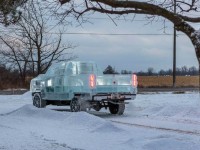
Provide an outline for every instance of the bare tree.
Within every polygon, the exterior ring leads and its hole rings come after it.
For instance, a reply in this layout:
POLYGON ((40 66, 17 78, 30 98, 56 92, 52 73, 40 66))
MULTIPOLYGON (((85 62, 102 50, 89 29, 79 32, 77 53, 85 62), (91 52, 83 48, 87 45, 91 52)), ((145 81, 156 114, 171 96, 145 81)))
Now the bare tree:
POLYGON ((3 44, 0 45, 2 46, 0 52, 1 60, 3 60, 6 65, 12 66, 12 68, 17 68, 19 71, 20 77, 23 85, 25 84, 26 72, 27 70, 28 60, 30 56, 30 52, 25 50, 22 46, 23 46, 21 42, 17 40, 13 39, 7 39, 0 37, 0 40, 1 38, 3 44))
POLYGON ((49 17, 45 15, 47 10, 41 7, 40 6, 39 1, 33 1, 35 2, 29 1, 24 7, 23 13, 19 21, 13 26, 9 26, 8 33, 0 37, 2 43, 4 43, 3 47, 0 51, 0 54, 5 61, 10 65, 16 66, 20 72, 20 76, 25 83, 25 78, 27 74, 27 70, 32 70, 32 73, 36 75, 44 73, 53 62, 64 61, 69 60, 75 58, 72 52, 69 52, 69 50, 75 47, 71 44, 63 44, 62 39, 62 33, 60 32, 56 34, 50 33, 48 32, 50 27, 48 25, 49 21, 49 17))
POLYGON ((105 74, 120 74, 115 70, 116 69, 111 66, 109 64, 103 72, 105 74))
POLYGON ((191 41, 194 46, 197 58, 199 63, 200 63, 200 31, 196 30, 191 24, 192 23, 196 23, 200 22, 200 17, 192 17, 194 16, 190 13, 194 14, 199 12, 200 8, 200 1, 198 0, 176 0, 176 5, 177 11, 175 14, 173 10, 174 8, 175 0, 147 0, 146 2, 137 0, 133 1, 123 0, 82 0, 82 2, 74 0, 59 0, 61 5, 63 5, 62 8, 64 11, 59 13, 61 14, 63 18, 69 14, 70 13, 74 14, 74 16, 78 19, 82 18, 85 14, 96 12, 98 12, 106 14, 112 19, 109 15, 110 14, 124 15, 131 14, 143 14, 147 15, 148 18, 155 19, 156 16, 160 16, 168 20, 174 24, 177 31, 180 31, 186 34, 191 41), (62 4, 66 4, 67 8, 66 6, 62 4))
POLYGON ((153 67, 149 67, 147 70, 148 75, 151 76, 155 73, 154 68, 153 67))

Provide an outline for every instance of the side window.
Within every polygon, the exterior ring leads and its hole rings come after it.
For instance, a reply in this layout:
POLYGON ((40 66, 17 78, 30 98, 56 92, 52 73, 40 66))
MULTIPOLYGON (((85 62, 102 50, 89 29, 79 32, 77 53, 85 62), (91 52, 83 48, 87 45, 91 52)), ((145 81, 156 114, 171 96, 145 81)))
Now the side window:
POLYGON ((65 63, 61 62, 63 63, 58 63, 54 64, 47 70, 46 75, 51 76, 59 75, 63 75, 65 66, 65 63))
POLYGON ((76 74, 76 65, 70 62, 66 67, 66 69, 65 74, 68 75, 72 75, 76 74))
POLYGON ((57 76, 64 75, 65 68, 66 64, 63 62, 56 64, 56 66, 54 68, 55 72, 53 73, 57 76))
POLYGON ((96 69, 93 63, 81 63, 77 65, 78 69, 78 74, 87 74, 96 73, 96 69))

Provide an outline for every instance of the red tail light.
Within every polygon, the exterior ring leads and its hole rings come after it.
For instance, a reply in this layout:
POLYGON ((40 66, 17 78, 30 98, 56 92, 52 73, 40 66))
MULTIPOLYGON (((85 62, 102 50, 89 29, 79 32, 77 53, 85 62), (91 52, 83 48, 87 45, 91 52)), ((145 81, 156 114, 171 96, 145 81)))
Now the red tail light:
POLYGON ((93 74, 92 73, 89 77, 89 82, 90 88, 95 88, 96 86, 96 76, 93 74))
POLYGON ((133 86, 137 86, 138 82, 137 81, 137 75, 133 74, 132 77, 132 84, 133 86))

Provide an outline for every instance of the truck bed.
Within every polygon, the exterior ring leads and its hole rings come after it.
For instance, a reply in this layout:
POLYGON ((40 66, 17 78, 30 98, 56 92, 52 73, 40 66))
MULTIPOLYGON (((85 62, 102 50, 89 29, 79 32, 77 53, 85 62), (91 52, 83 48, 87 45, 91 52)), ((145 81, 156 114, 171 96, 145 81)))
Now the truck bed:
POLYGON ((103 76, 97 76, 96 83, 96 92, 99 93, 123 93, 136 94, 136 87, 133 86, 132 81, 132 75, 105 75, 103 76))

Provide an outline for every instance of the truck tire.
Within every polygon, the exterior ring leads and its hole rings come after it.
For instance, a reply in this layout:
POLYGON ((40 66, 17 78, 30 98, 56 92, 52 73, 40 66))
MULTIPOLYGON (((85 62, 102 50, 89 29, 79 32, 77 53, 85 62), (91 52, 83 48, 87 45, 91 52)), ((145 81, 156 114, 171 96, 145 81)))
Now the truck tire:
POLYGON ((125 107, 125 103, 123 102, 118 104, 109 103, 109 110, 111 114, 115 114, 122 115, 124 113, 125 107))
POLYGON ((70 103, 70 108, 71 112, 77 112, 82 111, 86 111, 87 107, 86 103, 83 102, 85 101, 82 101, 76 98, 73 98, 70 103))
POLYGON ((92 108, 97 111, 101 111, 99 110, 103 107, 102 106, 100 102, 96 102, 93 106, 92 108))
POLYGON ((33 96, 33 104, 35 107, 42 108, 46 107, 46 101, 41 99, 41 97, 40 93, 35 93, 33 96))
POLYGON ((79 112, 80 110, 80 104, 77 98, 73 98, 70 103, 70 108, 71 112, 79 112))

